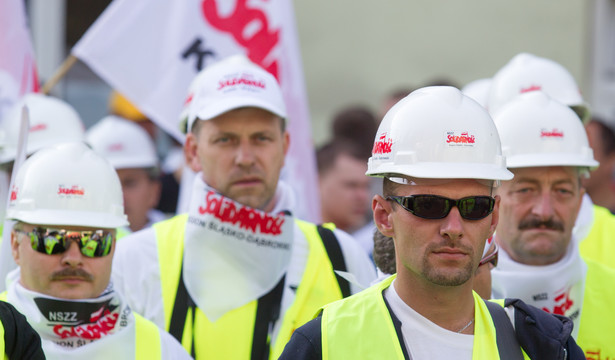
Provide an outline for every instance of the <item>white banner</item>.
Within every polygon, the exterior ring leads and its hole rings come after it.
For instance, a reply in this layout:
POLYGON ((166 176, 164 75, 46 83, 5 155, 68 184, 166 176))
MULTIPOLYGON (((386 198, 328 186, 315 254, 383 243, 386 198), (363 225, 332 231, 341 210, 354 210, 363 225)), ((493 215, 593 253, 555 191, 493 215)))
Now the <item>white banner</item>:
POLYGON ((17 100, 26 93, 38 91, 38 82, 35 63, 35 59, 25 12, 24 0, 1 0, 0 5, 0 119, 17 100))
POLYGON ((199 70, 218 60, 237 53, 245 53, 253 61, 272 73, 280 82, 289 114, 289 129, 291 136, 291 145, 282 176, 293 186, 299 200, 295 215, 313 221, 320 221, 320 211, 314 151, 309 120, 308 108, 292 3, 287 0, 254 1, 242 0, 231 1, 201 0, 114 0, 73 49, 73 54, 82 60, 115 89, 124 95, 163 129, 179 140, 184 139, 178 128, 180 113, 190 82, 199 70))

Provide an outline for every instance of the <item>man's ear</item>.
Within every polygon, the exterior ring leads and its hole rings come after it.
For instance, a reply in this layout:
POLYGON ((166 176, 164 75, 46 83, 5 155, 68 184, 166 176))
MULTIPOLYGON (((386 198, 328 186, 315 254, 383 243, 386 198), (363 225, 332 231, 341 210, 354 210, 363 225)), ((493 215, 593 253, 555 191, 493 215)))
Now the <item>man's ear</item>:
POLYGON ((198 141, 197 137, 193 133, 189 132, 186 136, 184 147, 185 162, 195 173, 200 172, 202 168, 197 155, 198 141))
POLYGON ((20 244, 17 238, 18 234, 15 230, 12 230, 10 239, 11 243, 11 247, 12 255, 14 259, 15 263, 19 265, 19 246, 20 244))
POLYGON ((372 201, 372 207, 374 222, 379 231, 384 235, 389 237, 393 237, 394 232, 393 225, 391 218, 393 211, 391 203, 379 195, 375 195, 372 201))
POLYGON ((490 229, 490 233, 489 237, 493 236, 496 230, 497 225, 499 221, 499 207, 501 199, 502 198, 498 195, 494 196, 495 200, 494 209, 492 213, 491 220, 490 229))

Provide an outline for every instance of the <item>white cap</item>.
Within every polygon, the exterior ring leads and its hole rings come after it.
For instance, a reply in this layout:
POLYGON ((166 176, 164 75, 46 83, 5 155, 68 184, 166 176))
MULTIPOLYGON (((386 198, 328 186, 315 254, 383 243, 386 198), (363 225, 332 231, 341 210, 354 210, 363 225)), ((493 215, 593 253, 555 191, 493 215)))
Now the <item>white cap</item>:
POLYGON ((187 118, 187 132, 189 132, 195 120, 209 120, 226 112, 243 107, 257 107, 268 111, 286 120, 287 114, 280 86, 274 76, 251 61, 243 55, 236 55, 225 59, 206 68, 199 73, 191 85, 186 102, 187 118))
POLYGON ((591 116, 589 106, 583 99, 576 81, 567 69, 555 61, 526 53, 520 53, 515 56, 493 76, 490 88, 488 102, 488 109, 492 116, 496 115, 500 108, 520 94, 540 90, 555 100, 572 107, 584 123, 588 121, 591 116))
POLYGON ((154 143, 146 131, 141 127, 133 122, 117 116, 111 115, 102 119, 86 132, 86 142, 90 144, 95 151, 107 159, 115 169, 130 168, 146 168, 155 167, 159 164, 154 143))
POLYGON ((461 91, 464 95, 468 96, 476 101, 481 105, 487 109, 487 106, 492 79, 490 78, 483 78, 472 81, 464 86, 461 91))
POLYGON ((400 101, 389 110, 380 124, 369 161, 366 175, 371 176, 388 177, 395 174, 419 178, 448 179, 456 178, 494 180, 509 180, 514 176, 506 167, 506 161, 502 153, 500 140, 494 123, 485 108, 454 87, 444 86, 434 86, 418 89, 400 101))
POLYGON ((11 109, 3 120, 1 125, 5 133, 5 146, 0 153, 0 163, 5 163, 15 160, 22 108, 25 104, 28 108, 30 125, 27 141, 27 155, 30 155, 39 149, 63 142, 82 141, 84 137, 84 126, 77 112, 68 103, 56 98, 35 93, 29 93, 20 99, 11 109))
POLYGON ((593 152, 588 142, 586 131, 575 112, 567 106, 551 98, 542 91, 533 91, 516 97, 501 108, 497 113, 494 118, 502 143, 502 152, 506 156, 508 168, 556 166, 569 166, 587 168, 593 168, 599 165, 593 157, 593 152))
POLYGON ((25 161, 18 171, 12 190, 6 218, 31 224, 52 225, 63 225, 112 228, 128 225, 124 212, 122 190, 118 175, 108 162, 82 142, 76 143, 64 143, 43 149, 25 161))

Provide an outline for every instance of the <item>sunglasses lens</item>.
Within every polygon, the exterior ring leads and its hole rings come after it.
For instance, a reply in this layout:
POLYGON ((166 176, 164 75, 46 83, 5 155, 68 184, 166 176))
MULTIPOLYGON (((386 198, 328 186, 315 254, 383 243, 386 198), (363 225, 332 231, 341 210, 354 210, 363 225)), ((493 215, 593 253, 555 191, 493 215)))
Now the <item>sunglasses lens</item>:
POLYGON ((493 209, 494 202, 493 198, 486 196, 477 196, 473 197, 469 197, 458 200, 458 206, 461 216, 466 219, 472 220, 476 220, 483 219, 491 213, 493 209))
POLYGON ((63 230, 57 230, 36 228, 29 234, 33 250, 50 255, 63 253, 68 249, 73 241, 77 243, 82 254, 87 257, 100 257, 108 255, 110 252, 113 239, 112 234, 101 230, 82 232, 71 232, 67 233, 63 230))
POLYGON ((479 220, 484 218, 490 214, 493 210, 495 200, 489 196, 473 196, 455 200, 435 195, 414 195, 406 197, 396 196, 387 198, 397 202, 408 211, 419 217, 429 219, 441 219, 446 217, 453 206, 457 206, 459 210, 461 217, 468 220, 479 220))
POLYGON ((446 216, 450 210, 450 202, 448 199, 441 197, 429 195, 419 195, 411 198, 412 206, 411 208, 413 213, 417 216, 424 218, 431 219, 438 219, 446 217, 446 216))

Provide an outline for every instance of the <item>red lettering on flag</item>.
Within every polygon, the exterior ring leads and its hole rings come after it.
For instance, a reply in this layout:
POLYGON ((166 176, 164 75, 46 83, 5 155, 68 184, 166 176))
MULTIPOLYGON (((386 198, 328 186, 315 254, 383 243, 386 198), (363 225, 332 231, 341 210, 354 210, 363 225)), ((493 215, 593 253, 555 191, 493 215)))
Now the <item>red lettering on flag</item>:
POLYGON ((225 18, 219 16, 216 0, 203 0, 201 4, 203 16, 210 25, 221 31, 231 34, 238 44, 247 49, 247 55, 249 59, 258 64, 273 75, 279 82, 278 63, 277 58, 266 64, 265 60, 270 53, 279 42, 279 30, 272 31, 269 27, 268 19, 265 13, 259 9, 249 8, 246 5, 247 0, 237 0, 234 12, 225 18), (257 31, 247 39, 244 29, 256 22, 259 27, 257 31))

